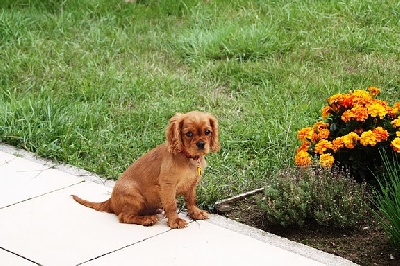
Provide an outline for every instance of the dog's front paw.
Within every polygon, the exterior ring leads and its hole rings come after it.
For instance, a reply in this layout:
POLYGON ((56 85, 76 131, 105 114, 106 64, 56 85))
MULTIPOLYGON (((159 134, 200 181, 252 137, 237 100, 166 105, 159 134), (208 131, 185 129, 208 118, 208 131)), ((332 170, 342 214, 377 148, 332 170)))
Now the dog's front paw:
POLYGON ((191 218, 195 220, 204 220, 209 218, 209 213, 207 211, 201 210, 197 208, 195 209, 188 212, 188 213, 191 218))
POLYGON ((179 218, 174 218, 176 219, 168 219, 168 224, 170 228, 175 229, 179 229, 183 228, 187 226, 187 222, 183 219, 179 218))

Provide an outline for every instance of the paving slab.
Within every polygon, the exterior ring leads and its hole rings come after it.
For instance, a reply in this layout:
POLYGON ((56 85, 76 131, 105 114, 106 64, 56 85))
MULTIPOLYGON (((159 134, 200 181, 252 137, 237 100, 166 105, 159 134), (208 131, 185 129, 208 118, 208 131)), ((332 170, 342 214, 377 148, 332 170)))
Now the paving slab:
POLYGON ((8 163, 16 158, 16 156, 6 152, 0 150, 0 166, 5 165, 3 164, 8 164, 8 163))
POLYGON ((64 188, 84 181, 84 179, 78 177, 67 173, 61 172, 55 169, 49 164, 41 164, 8 154, 0 151, 0 196, 0 208, 39 196, 49 192, 64 188))
MULTIPOLYGON (((146 265, 198 265, 202 264, 215 265, 253 265, 257 264, 278 265, 356 265, 349 261, 236 222, 213 214, 210 219, 205 221, 191 221, 186 229, 173 230, 168 227, 165 217, 160 216, 160 220, 156 225, 149 227, 119 223, 115 215, 96 211, 78 204, 69 195, 74 194, 91 201, 102 201, 109 198, 113 182, 107 182, 94 175, 69 166, 59 167, 48 161, 37 159, 30 154, 16 150, 11 147, 0 144, 0 265, 98 265, 130 265, 146 263, 146 265)), ((185 214, 181 213, 182 218, 188 219, 185 214)))
POLYGON ((78 204, 69 196, 73 194, 83 195, 94 200, 107 199, 110 191, 107 187, 92 183, 85 182, 59 191, 53 192, 13 206, 9 208, 3 208, 0 212, 0 246, 5 247, 10 250, 42 265, 75 265, 103 254, 140 241, 169 230, 168 226, 161 224, 146 228, 125 224, 120 224, 115 215, 102 212, 98 212, 78 204))
POLYGON ((146 261, 152 265, 164 265, 168 266, 181 265, 280 265, 294 265, 315 266, 324 264, 266 243, 263 243, 255 239, 212 224, 206 221, 199 221, 191 223, 188 227, 183 230, 173 230, 124 249, 118 252, 113 253, 86 264, 91 266, 110 265, 132 265, 134 261, 141 262, 146 261))
POLYGON ((14 254, 7 250, 6 251, 1 249, 0 250, 0 264, 6 266, 6 265, 15 266, 36 266, 37 264, 28 260, 27 258, 23 258, 15 254, 14 254))

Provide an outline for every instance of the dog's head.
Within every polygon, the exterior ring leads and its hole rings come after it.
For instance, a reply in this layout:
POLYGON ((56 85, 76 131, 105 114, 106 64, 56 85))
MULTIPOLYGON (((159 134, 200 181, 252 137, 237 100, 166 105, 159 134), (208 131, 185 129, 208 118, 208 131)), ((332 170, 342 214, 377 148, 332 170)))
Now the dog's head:
POLYGON ((174 154, 185 151, 192 156, 199 156, 218 151, 219 147, 218 134, 218 121, 210 114, 197 111, 193 111, 188 113, 177 113, 170 119, 170 123, 166 130, 166 135, 169 153, 170 152, 174 154))

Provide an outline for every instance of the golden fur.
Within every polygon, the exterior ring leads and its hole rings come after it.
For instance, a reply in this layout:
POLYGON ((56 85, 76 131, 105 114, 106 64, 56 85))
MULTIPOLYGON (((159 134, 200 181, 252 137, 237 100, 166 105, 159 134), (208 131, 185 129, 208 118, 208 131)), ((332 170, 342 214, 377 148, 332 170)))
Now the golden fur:
POLYGON ((209 113, 194 111, 187 113, 176 113, 169 121, 169 125, 166 129, 166 142, 158 146, 142 156, 127 169, 119 178, 111 194, 111 198, 103 202, 90 202, 73 195, 74 200, 83 205, 97 210, 116 214, 120 222, 144 225, 148 226, 157 223, 157 214, 161 208, 164 209, 170 228, 182 228, 187 225, 186 221, 178 217, 176 199, 177 195, 183 195, 189 216, 194 219, 208 219, 208 213, 196 207, 196 187, 201 177, 198 167, 203 171, 206 165, 205 155, 211 152, 215 152, 219 149, 217 120, 209 113))

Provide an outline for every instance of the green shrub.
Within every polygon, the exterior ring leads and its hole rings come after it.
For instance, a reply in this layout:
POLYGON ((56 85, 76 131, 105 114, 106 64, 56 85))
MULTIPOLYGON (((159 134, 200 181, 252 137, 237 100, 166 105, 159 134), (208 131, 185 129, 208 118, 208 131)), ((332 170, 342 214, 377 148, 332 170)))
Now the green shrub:
POLYGON ((360 184, 351 179, 349 173, 339 172, 335 169, 331 171, 327 169, 317 168, 311 175, 311 183, 313 199, 311 203, 311 211, 310 216, 320 225, 331 226, 339 228, 354 228, 365 216, 367 210, 366 195, 366 187, 365 183, 360 184))
POLYGON ((382 155, 385 170, 382 175, 378 180, 378 190, 376 194, 375 201, 378 211, 374 211, 391 244, 400 253, 400 163, 394 160, 390 161, 386 155, 382 155))
POLYGON ((279 171, 273 178, 269 180, 264 192, 265 192, 265 196, 264 200, 260 202, 261 206, 265 211, 270 222, 274 224, 279 224, 282 226, 297 225, 302 226, 307 216, 312 198, 310 186, 310 182, 301 175, 296 175, 296 170, 292 168, 287 168, 287 169, 279 171))
POLYGON ((361 184, 355 183, 346 173, 335 171, 331 171, 317 166, 313 168, 288 168, 280 171, 268 180, 265 190, 265 197, 260 201, 260 205, 266 213, 267 220, 274 225, 288 226, 293 225, 301 226, 308 220, 313 221, 321 225, 339 228, 353 228, 361 221, 367 210, 365 184, 361 184))

